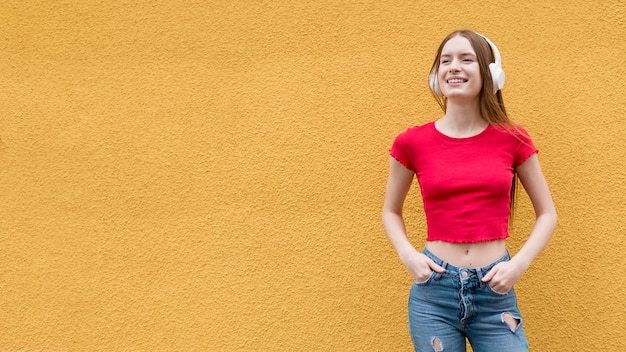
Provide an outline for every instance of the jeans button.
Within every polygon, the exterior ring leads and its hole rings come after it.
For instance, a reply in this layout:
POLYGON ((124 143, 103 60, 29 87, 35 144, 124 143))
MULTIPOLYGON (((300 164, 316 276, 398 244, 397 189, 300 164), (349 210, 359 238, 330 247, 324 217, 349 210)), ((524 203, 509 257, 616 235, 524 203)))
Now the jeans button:
POLYGON ((469 274, 465 271, 464 270, 461 274, 463 278, 467 278, 469 274))

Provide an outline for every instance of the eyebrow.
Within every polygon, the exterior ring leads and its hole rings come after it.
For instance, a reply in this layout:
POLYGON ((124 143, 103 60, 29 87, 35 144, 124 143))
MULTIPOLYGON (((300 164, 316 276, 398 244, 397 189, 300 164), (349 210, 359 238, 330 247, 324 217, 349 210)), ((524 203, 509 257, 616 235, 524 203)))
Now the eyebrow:
MULTIPOLYGON (((467 52, 459 54, 459 56, 477 56, 473 53, 469 52, 467 52)), ((454 56, 454 54, 441 54, 441 57, 447 57, 454 56)))

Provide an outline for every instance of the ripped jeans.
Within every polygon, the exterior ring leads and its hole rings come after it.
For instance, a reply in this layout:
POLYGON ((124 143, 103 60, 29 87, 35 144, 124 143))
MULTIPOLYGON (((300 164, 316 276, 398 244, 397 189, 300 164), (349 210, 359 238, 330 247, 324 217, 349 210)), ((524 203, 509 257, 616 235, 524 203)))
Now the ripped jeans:
POLYGON ((426 281, 412 284, 408 305, 409 327, 411 336, 416 352, 466 352, 466 338, 468 339, 474 352, 528 352, 528 343, 524 333, 522 321, 515 294, 513 290, 503 294, 495 291, 486 283, 480 281, 494 265, 510 259, 508 253, 493 263, 481 268, 459 268, 445 262, 426 249, 422 252, 445 269, 445 273, 433 272, 426 281))

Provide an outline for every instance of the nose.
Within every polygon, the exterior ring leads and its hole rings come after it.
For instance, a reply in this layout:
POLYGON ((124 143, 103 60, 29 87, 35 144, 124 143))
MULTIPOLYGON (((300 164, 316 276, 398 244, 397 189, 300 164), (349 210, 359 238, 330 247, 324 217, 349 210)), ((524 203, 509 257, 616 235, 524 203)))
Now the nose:
POLYGON ((452 71, 458 71, 460 65, 460 61, 459 60, 455 58, 456 59, 452 59, 449 65, 449 70, 452 71))

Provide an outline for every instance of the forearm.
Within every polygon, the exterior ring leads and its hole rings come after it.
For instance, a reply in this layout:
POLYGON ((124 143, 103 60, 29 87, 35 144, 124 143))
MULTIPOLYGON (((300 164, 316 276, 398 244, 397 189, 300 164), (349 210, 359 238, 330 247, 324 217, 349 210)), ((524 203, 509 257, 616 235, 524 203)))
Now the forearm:
POLYGON ((536 221, 531 232, 528 239, 517 254, 510 261, 516 262, 521 266, 523 270, 526 270, 546 246, 556 226, 557 216, 555 211, 550 211, 537 216, 536 221))
POLYGON ((390 241, 405 265, 416 257, 417 252, 408 239, 402 214, 404 201, 407 195, 414 176, 414 172, 408 169, 394 158, 390 156, 390 173, 386 188, 385 200, 383 205, 382 214, 382 219, 385 230, 390 241))
POLYGON ((406 233, 406 227, 402 215, 391 211, 386 211, 384 210, 382 215, 384 227, 388 237, 392 245, 395 249, 402 260, 407 256, 416 251, 414 247, 410 242, 406 233))
POLYGON ((524 271, 530 266, 532 262, 539 254, 543 250, 551 236, 556 226, 557 219, 557 215, 548 185, 541 171, 538 159, 535 153, 523 164, 517 168, 518 175, 520 180, 531 200, 536 216, 536 220, 528 239, 520 251, 511 259, 519 264, 524 271))

